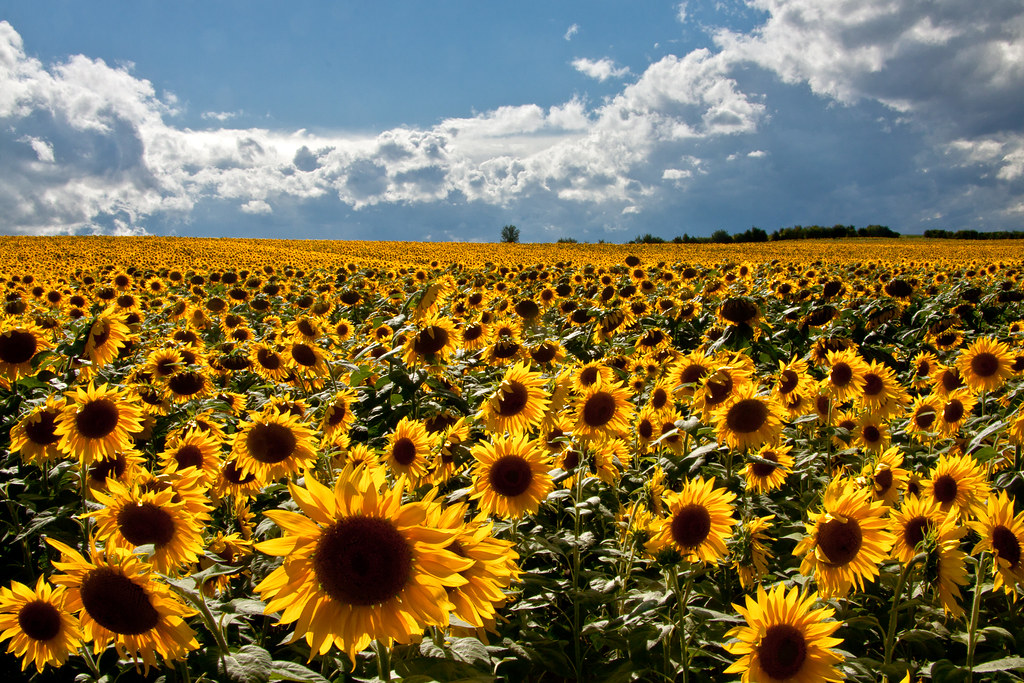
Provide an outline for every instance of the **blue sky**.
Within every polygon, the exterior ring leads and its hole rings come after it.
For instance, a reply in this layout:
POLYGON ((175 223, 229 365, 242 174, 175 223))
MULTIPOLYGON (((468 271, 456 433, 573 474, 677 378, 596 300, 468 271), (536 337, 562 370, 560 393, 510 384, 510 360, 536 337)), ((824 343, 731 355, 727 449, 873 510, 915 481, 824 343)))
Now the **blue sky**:
POLYGON ((585 240, 625 241, 646 231, 663 237, 803 224, 885 224, 908 234, 934 228, 1024 229, 1024 9, 1018 0, 990 0, 976 7, 960 0, 736 0, 673 2, 300 2, 0 2, 0 234, 158 234, 363 239, 496 241, 502 225, 516 223, 524 241, 585 240))

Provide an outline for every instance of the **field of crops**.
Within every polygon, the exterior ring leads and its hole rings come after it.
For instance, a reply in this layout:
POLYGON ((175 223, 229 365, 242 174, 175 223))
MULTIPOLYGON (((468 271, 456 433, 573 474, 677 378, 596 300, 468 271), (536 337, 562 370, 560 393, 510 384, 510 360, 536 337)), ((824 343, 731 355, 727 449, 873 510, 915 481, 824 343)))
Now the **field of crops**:
POLYGON ((0 671, 40 681, 630 681, 1024 681, 1024 511, 1024 262, 1019 243, 871 239, 720 245, 510 245, 142 238, 0 238, 0 539, 0 671))

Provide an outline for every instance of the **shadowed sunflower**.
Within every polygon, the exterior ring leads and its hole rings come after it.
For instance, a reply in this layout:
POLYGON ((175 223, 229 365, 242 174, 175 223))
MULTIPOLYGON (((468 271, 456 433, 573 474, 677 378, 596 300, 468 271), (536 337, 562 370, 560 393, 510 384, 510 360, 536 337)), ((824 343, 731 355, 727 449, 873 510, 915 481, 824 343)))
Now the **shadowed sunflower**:
POLYGON ((943 407, 945 402, 933 395, 926 395, 915 398, 908 410, 908 423, 905 430, 917 441, 927 441, 938 434, 939 424, 939 414, 943 407))
POLYGON ((857 398, 860 408, 882 419, 888 418, 902 412, 909 397, 897 380, 892 370, 883 364, 872 360, 867 366, 863 374, 864 383, 862 391, 857 398))
POLYGON ((468 580, 459 574, 475 564, 448 549, 458 538, 463 525, 447 527, 434 524, 441 519, 435 502, 402 503, 403 485, 386 488, 383 479, 346 466, 339 474, 332 490, 307 475, 305 488, 289 483, 290 496, 302 512, 272 510, 264 513, 283 530, 284 536, 257 544, 256 549, 265 554, 285 557, 283 564, 268 575, 256 588, 266 603, 265 613, 281 612, 280 624, 295 624, 293 641, 304 637, 310 647, 310 658, 337 647, 355 663, 355 656, 375 639, 389 647, 393 642, 408 643, 418 637, 426 626, 447 626, 452 605, 445 590, 465 585, 468 580))
POLYGON ((807 362, 794 357, 789 363, 780 360, 778 374, 771 392, 780 400, 795 396, 811 396, 817 393, 817 384, 809 375, 807 362))
POLYGON ((59 418, 66 402, 59 396, 51 396, 45 402, 21 418, 10 430, 10 452, 20 452, 22 461, 42 464, 56 459, 61 456, 57 445, 60 438, 56 431, 59 418))
POLYGON ((497 609, 505 604, 507 598, 504 592, 519 577, 518 555, 511 541, 493 538, 493 524, 482 516, 461 525, 468 507, 465 503, 451 506, 443 510, 432 508, 443 517, 437 524, 440 528, 456 528, 462 526, 460 533, 447 549, 459 556, 473 561, 472 566, 459 572, 467 582, 460 586, 447 588, 447 595, 453 606, 452 614, 477 629, 492 626, 496 617, 497 609))
POLYGON ((599 382, 587 388, 575 402, 573 415, 574 423, 573 435, 584 440, 606 437, 615 437, 627 432, 634 413, 629 394, 625 387, 616 382, 599 382))
POLYGON ((553 489, 553 484, 549 471, 552 467, 551 457, 546 454, 524 434, 496 437, 491 443, 480 443, 472 449, 471 453, 476 461, 473 471, 473 492, 471 498, 479 501, 480 508, 485 514, 508 518, 519 518, 525 514, 534 512, 553 489))
POLYGON ((956 435, 970 416, 977 402, 973 395, 966 389, 959 389, 950 393, 945 397, 938 415, 937 431, 948 437, 956 435))
POLYGON ((56 667, 62 666, 70 653, 81 645, 82 635, 78 620, 64 608, 65 591, 63 587, 51 587, 40 575, 34 589, 14 580, 8 588, 0 586, 0 641, 10 640, 6 651, 22 659, 22 671, 26 670, 31 662, 35 665, 37 672, 42 672, 46 664, 56 667))
POLYGON ((930 382, 930 378, 934 371, 939 365, 938 360, 934 353, 927 351, 921 351, 911 360, 911 380, 913 387, 919 390, 926 388, 930 382))
POLYGON ((249 357, 252 362, 251 369, 265 379, 276 381, 283 381, 288 377, 290 370, 283 355, 272 347, 262 343, 251 344, 249 351, 249 357))
POLYGON ((336 393, 333 399, 327 406, 321 422, 321 429, 325 441, 333 441, 337 435, 347 434, 355 418, 352 408, 358 398, 357 394, 349 387, 336 393))
POLYGON ((66 587, 65 610, 79 613, 85 643, 92 642, 94 654, 100 654, 112 643, 120 657, 144 662, 147 673, 150 666, 157 665, 157 654, 169 661, 182 659, 199 645, 185 619, 195 613, 173 596, 169 588, 157 578, 150 565, 137 556, 108 549, 101 551, 91 548, 89 560, 69 546, 53 539, 47 539, 48 543, 62 553, 62 560, 53 562, 54 567, 63 573, 53 576, 52 581, 66 587))
POLYGON ((232 455, 241 469, 256 476, 259 481, 268 482, 292 475, 310 466, 316 458, 314 433, 294 416, 273 411, 253 415, 252 420, 241 424, 233 442, 232 455))
POLYGON ((492 433, 499 434, 505 432, 516 434, 530 431, 540 423, 544 416, 549 403, 544 387, 545 381, 540 372, 530 372, 528 363, 524 362, 509 368, 495 391, 485 402, 478 416, 492 433))
POLYGON ((810 514, 810 522, 806 523, 807 536, 798 543, 793 555, 804 555, 799 572, 808 576, 813 574, 823 597, 845 597, 854 585, 862 591, 865 579, 872 581, 878 574, 878 565, 888 554, 894 540, 887 528, 888 524, 885 514, 887 509, 881 501, 871 501, 869 493, 842 479, 836 479, 827 487, 821 512, 810 514))
POLYGON ((107 311, 95 318, 90 328, 82 354, 91 361, 93 370, 99 368, 111 362, 128 342, 130 333, 128 326, 117 315, 107 311))
POLYGON ((328 355, 327 351, 314 343, 295 338, 285 342, 283 356, 289 366, 294 369, 303 376, 305 382, 314 387, 320 387, 330 372, 328 364, 328 355))
POLYGON ((766 443, 773 443, 782 431, 784 410, 780 404, 772 397, 758 395, 756 385, 746 384, 738 389, 729 401, 716 409, 712 414, 719 443, 727 443, 731 449, 743 451, 752 448, 756 448, 766 443))
POLYGON ((742 588, 747 591, 761 580, 768 572, 768 561, 772 556, 768 545, 776 539, 768 535, 774 515, 770 515, 763 517, 754 517, 738 524, 733 538, 732 551, 733 560, 732 565, 737 572, 742 588))
POLYGON ((47 349, 52 348, 52 344, 46 340, 46 333, 33 323, 19 322, 11 324, 4 320, 3 326, 0 330, 0 386, 7 387, 22 377, 33 375, 32 362, 36 355, 47 349))
POLYGON ((995 590, 1001 588, 1016 601, 1017 597, 1017 585, 1024 586, 1024 561, 1022 561, 1022 548, 1024 548, 1024 511, 1014 516, 1014 501, 1004 490, 989 496, 987 506, 977 511, 977 521, 970 522, 970 527, 980 535, 980 540, 972 551, 972 555, 985 551, 992 551, 995 556, 995 577, 993 586, 995 590))
POLYGON ((703 351, 694 351, 683 357, 673 366, 668 375, 668 380, 674 388, 676 398, 686 400, 692 397, 703 378, 714 370, 715 364, 714 358, 705 355, 703 351))
POLYGON ((213 382, 204 368, 196 366, 188 366, 168 377, 165 384, 165 397, 175 403, 184 403, 190 400, 200 399, 212 394, 214 387, 213 382))
POLYGON ((726 542, 736 521, 733 515, 735 494, 725 489, 714 487, 714 477, 708 480, 699 477, 684 482, 681 491, 664 493, 664 505, 667 509, 667 517, 661 520, 652 531, 652 536, 646 547, 647 552, 657 558, 664 553, 670 557, 711 564, 726 556, 727 552, 726 542))
POLYGON ((693 395, 692 412, 700 414, 701 420, 706 423, 710 421, 715 410, 731 402, 740 393, 742 388, 749 386, 752 382, 750 371, 743 367, 737 366, 722 366, 703 378, 700 386, 693 395))
POLYGON ((412 365, 417 363, 432 367, 444 366, 461 343, 460 336, 453 322, 447 318, 436 316, 429 316, 417 323, 416 327, 408 334, 403 353, 403 359, 407 364, 412 365))
POLYGON ((748 595, 745 599, 746 608, 733 605, 748 624, 730 629, 727 635, 739 641, 723 645, 728 652, 741 658, 726 668, 725 673, 741 673, 743 682, 796 683, 810 683, 840 681, 845 677, 836 667, 844 658, 832 649, 842 643, 842 639, 831 637, 843 623, 829 620, 835 613, 831 608, 812 609, 818 597, 813 593, 802 595, 796 586, 787 592, 783 583, 779 583, 767 593, 760 585, 755 598, 748 595))
POLYGON ((1014 357, 1006 343, 990 338, 983 338, 975 341, 962 351, 957 360, 957 366, 965 384, 974 393, 997 391, 1013 373, 1013 366, 1014 357))
POLYGON ((894 446, 876 455, 865 463, 861 472, 872 491, 873 500, 880 500, 886 505, 891 507, 895 504, 901 490, 906 487, 909 472, 902 468, 903 456, 899 448, 894 446))
POLYGON ((404 475, 408 477, 414 485, 427 475, 429 469, 432 440, 422 422, 403 417, 397 425, 394 431, 388 435, 388 444, 385 450, 385 459, 388 466, 396 477, 404 475))
POLYGON ((982 505, 989 494, 990 489, 984 469, 971 455, 957 455, 943 454, 939 459, 928 480, 924 482, 923 495, 937 501, 943 511, 954 510, 961 518, 966 518, 970 512, 982 505))
POLYGON ((789 444, 778 446, 768 445, 762 447, 753 455, 759 459, 748 461, 743 471, 746 481, 747 488, 761 493, 765 493, 780 488, 793 468, 794 460, 789 454, 792 448, 789 444))
POLYGON ((129 400, 126 392, 103 384, 97 387, 91 383, 87 388, 79 387, 67 393, 68 403, 61 415, 55 434, 59 437, 58 448, 69 455, 80 458, 85 465, 95 460, 109 457, 117 452, 129 449, 132 443, 130 435, 142 430, 142 409, 129 400))

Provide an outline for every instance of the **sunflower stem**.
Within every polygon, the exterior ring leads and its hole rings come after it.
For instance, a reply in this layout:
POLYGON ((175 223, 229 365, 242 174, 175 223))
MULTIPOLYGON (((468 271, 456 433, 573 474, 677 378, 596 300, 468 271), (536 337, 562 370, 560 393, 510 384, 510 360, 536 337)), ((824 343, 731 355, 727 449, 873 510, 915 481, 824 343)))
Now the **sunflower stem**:
POLYGON ((669 575, 672 589, 677 599, 678 617, 677 633, 679 641, 680 653, 680 665, 684 683, 688 683, 688 642, 685 631, 685 619, 687 612, 687 605, 693 581, 693 573, 688 571, 685 587, 680 591, 677 566, 673 563, 669 568, 669 575))
POLYGON ((918 564, 924 561, 928 556, 924 553, 919 553, 908 562, 903 568, 901 572, 893 595, 885 641, 884 658, 884 664, 886 667, 890 664, 892 660, 897 619, 901 596, 910 574, 914 567, 918 564))
POLYGON ((977 629, 984 583, 985 567, 985 562, 987 558, 987 554, 983 551, 980 556, 976 568, 976 575, 975 588, 970 620, 968 628, 968 640, 967 667, 969 671, 969 681, 973 681, 973 674, 974 658, 977 642, 977 629))
POLYGON ((572 575, 573 625, 574 661, 576 676, 578 681, 583 681, 582 658, 581 608, 578 592, 579 586, 581 556, 579 544, 581 533, 581 518, 579 506, 582 500, 585 473, 582 461, 577 468, 573 511, 574 519, 574 536, 572 566, 571 570, 572 575))
POLYGON ((378 640, 374 640, 372 647, 376 655, 376 661, 378 673, 378 677, 383 681, 391 681, 391 671, 390 652, 387 646, 378 640))
POLYGON ((82 657, 93 676, 94 680, 99 680, 102 676, 92 652, 86 644, 82 644, 79 648, 79 652, 81 653, 82 657))

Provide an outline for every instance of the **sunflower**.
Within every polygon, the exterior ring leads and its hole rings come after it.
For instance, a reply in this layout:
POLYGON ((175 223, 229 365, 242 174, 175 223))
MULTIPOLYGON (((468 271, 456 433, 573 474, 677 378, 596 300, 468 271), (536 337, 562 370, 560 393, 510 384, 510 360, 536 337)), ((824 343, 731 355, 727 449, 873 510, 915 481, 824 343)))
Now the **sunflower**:
POLYGON ((664 503, 668 516, 659 522, 646 546, 646 551, 654 557, 665 556, 696 562, 713 564, 727 555, 726 542, 736 521, 733 517, 735 494, 725 489, 714 487, 714 477, 708 480, 699 477, 684 481, 681 491, 664 493, 664 503))
POLYGON ((414 485, 427 475, 429 469, 432 446, 432 440, 422 422, 403 417, 396 426, 395 430, 388 436, 388 444, 385 452, 387 465, 395 476, 407 476, 414 485))
POLYGON ((674 398, 671 384, 665 380, 659 380, 651 389, 646 406, 653 412, 665 414, 673 413, 675 409, 674 398))
POLYGON ((320 428, 325 441, 332 441, 338 434, 347 434, 355 418, 352 408, 358 399, 357 394, 348 387, 336 393, 332 401, 328 404, 321 421, 320 428))
POLYGON ((890 417, 902 411, 909 397, 897 380, 893 371, 888 367, 876 361, 871 361, 867 366, 863 374, 864 384, 861 392, 858 396, 858 402, 860 409, 883 419, 890 417))
POLYGON ((893 509, 890 513, 890 523, 894 538, 894 544, 891 550, 892 556, 903 564, 908 564, 921 549, 928 533, 937 528, 950 513, 943 511, 934 499, 912 495, 906 495, 899 509, 893 509))
POLYGON ((82 634, 78 620, 64 609, 65 589, 60 586, 53 588, 40 575, 34 589, 17 581, 12 581, 9 588, 0 587, 0 640, 10 640, 6 651, 22 659, 22 671, 26 670, 30 662, 35 664, 37 672, 41 673, 47 664, 57 667, 63 666, 70 652, 81 646, 82 634))
POLYGON ((626 432, 633 417, 634 409, 627 389, 618 382, 605 382, 601 381, 589 386, 576 400, 572 413, 574 423, 573 434, 581 439, 593 439, 618 436, 626 432))
POLYGON ((937 431, 948 437, 954 437, 970 416, 977 402, 973 395, 965 389, 959 389, 948 394, 945 398, 938 416, 937 431))
MULTIPOLYGON (((471 567, 460 572, 466 583, 460 586, 447 588, 447 595, 453 606, 452 612, 453 616, 474 627, 481 628, 492 625, 497 615, 496 609, 506 602, 505 590, 519 577, 518 556, 513 542, 493 537, 493 524, 482 516, 465 523, 458 535, 447 549, 459 556, 474 561, 471 567)), ((442 511, 438 508, 433 508, 443 518, 434 523, 441 528, 458 528, 466 516, 467 504, 451 505, 442 511)))
POLYGON ((253 498, 262 490, 263 484, 254 473, 244 470, 242 465, 235 458, 224 462, 220 470, 219 476, 213 483, 211 494, 215 499, 231 495, 237 499, 253 498))
POLYGON ((828 376, 823 382, 824 387, 836 402, 841 403, 857 397, 862 393, 865 382, 864 374, 868 366, 854 349, 839 351, 828 351, 826 358, 826 364, 829 368, 828 376))
POLYGON ((905 430, 917 441, 926 441, 938 434, 939 420, 939 413, 943 408, 945 402, 932 394, 916 397, 908 409, 908 423, 905 430))
MULTIPOLYGON (((109 548, 133 552, 137 547, 152 544, 155 548, 149 560, 156 570, 165 573, 173 573, 177 568, 196 561, 202 549, 202 532, 209 515, 204 511, 197 515, 187 508, 184 500, 175 489, 168 487, 162 490, 147 490, 133 483, 130 487, 111 479, 108 483, 108 493, 94 492, 95 500, 105 507, 87 515, 97 522, 96 535, 109 548)), ((196 487, 201 473, 197 473, 182 482, 183 488, 196 487)))
POLYGON ((841 450, 850 447, 850 442, 854 439, 857 429, 857 416, 847 409, 832 415, 832 423, 835 429, 832 435, 832 445, 841 450))
POLYGON ((930 378, 934 370, 938 367, 939 363, 935 354, 929 351, 921 351, 911 361, 912 374, 911 375, 913 387, 919 390, 928 386, 930 378))
POLYGON ((699 388, 694 393, 692 410, 700 414, 702 421, 709 422, 715 410, 731 401, 740 393, 741 389, 752 383, 750 372, 741 366, 724 365, 719 367, 713 372, 704 377, 699 388))
POLYGON ((298 338, 293 338, 285 342, 283 356, 288 366, 300 372, 307 382, 318 388, 330 373, 327 354, 326 350, 311 342, 307 342, 298 338))
POLYGON ((556 366, 560 364, 564 361, 566 353, 564 349, 557 339, 548 339, 528 348, 529 356, 533 363, 549 367, 556 366))
POLYGON ((265 379, 275 381, 284 381, 288 376, 290 371, 284 356, 272 347, 262 343, 256 343, 249 346, 249 357, 252 362, 251 369, 265 379))
POLYGON ((788 474, 793 471, 794 461, 789 454, 793 446, 788 445, 777 446, 767 445, 760 448, 754 455, 758 460, 751 459, 744 468, 744 473, 747 488, 755 491, 764 493, 781 488, 788 474))
POLYGON ((168 438, 166 448, 160 455, 164 471, 170 472, 195 470, 201 473, 203 481, 207 484, 212 484, 218 478, 222 465, 220 454, 220 443, 213 434, 192 428, 168 438))
POLYGON ((469 424, 466 417, 460 417, 450 426, 442 430, 439 439, 440 446, 434 461, 430 476, 432 483, 437 485, 447 481, 463 470, 469 455, 469 450, 467 446, 470 437, 469 424))
POLYGON ((233 440, 232 456, 243 470, 254 475, 262 482, 273 481, 296 473, 310 466, 316 458, 316 441, 312 431, 292 415, 268 411, 251 415, 251 421, 241 423, 233 440))
POLYGON ((47 539, 48 543, 62 553, 62 560, 53 562, 53 566, 63 573, 53 577, 51 581, 66 587, 65 610, 79 612, 85 643, 92 642, 94 654, 100 654, 112 643, 120 657, 144 662, 146 671, 157 664, 156 654, 168 661, 184 659, 189 651, 197 649, 199 645, 193 632, 184 619, 195 613, 173 596, 168 586, 158 579, 151 566, 139 556, 110 549, 99 551, 91 547, 89 560, 72 548, 54 539, 47 539))
POLYGON ((97 388, 91 381, 87 388, 79 387, 67 393, 68 403, 61 414, 55 433, 59 437, 58 448, 63 452, 81 459, 85 465, 97 459, 109 457, 119 451, 127 450, 132 445, 130 435, 142 430, 142 410, 129 399, 126 391, 102 384, 97 388))
POLYGON ((668 379, 674 388, 676 398, 683 400, 691 398, 705 375, 710 374, 714 369, 715 361, 712 357, 706 356, 704 352, 698 350, 684 356, 673 366, 668 375, 668 379))
POLYGON ((530 372, 528 362, 522 362, 511 367, 506 371, 497 389, 485 402, 478 416, 492 433, 499 434, 506 432, 513 434, 530 431, 540 423, 544 416, 549 403, 544 387, 545 381, 540 372, 530 372))
POLYGON ((744 451, 750 448, 756 448, 766 443, 773 443, 782 431, 784 408, 772 397, 758 395, 755 384, 745 384, 736 391, 730 400, 715 409, 712 415, 719 443, 726 443, 732 449, 744 451))
POLYGON ((212 394, 214 389, 213 381, 209 378, 209 372, 198 366, 189 366, 171 375, 166 381, 165 397, 175 403, 184 403, 191 400, 204 398, 212 394))
POLYGON ((858 419, 852 432, 853 440, 853 445, 870 451, 878 452, 887 446, 891 438, 887 423, 872 413, 864 413, 858 419))
POLYGON ((780 360, 778 374, 772 389, 772 393, 781 400, 793 396, 811 395, 817 392, 817 386, 810 376, 807 362, 794 357, 789 363, 780 360))
POLYGON ((121 348, 125 347, 129 340, 130 332, 128 325, 124 323, 121 317, 108 310, 97 316, 93 321, 87 336, 83 354, 91 361, 93 368, 99 368, 113 361, 121 348))
POLYGON ((898 447, 894 446, 878 454, 862 466, 862 475, 868 482, 872 490, 873 500, 880 500, 886 505, 892 507, 895 503, 901 490, 906 487, 909 472, 902 468, 903 456, 898 447))
POLYGON ((60 438, 56 431, 57 424, 65 404, 64 400, 58 396, 50 396, 46 401, 22 417, 10 430, 10 453, 20 452, 23 462, 33 462, 40 465, 56 459, 61 455, 57 446, 60 438))
POLYGON ((819 589, 824 597, 845 597, 854 585, 862 591, 865 579, 872 581, 878 574, 878 565, 889 552, 894 540, 887 528, 886 507, 881 501, 871 501, 868 493, 844 479, 835 479, 826 489, 822 511, 810 514, 810 522, 806 523, 807 536, 798 543, 793 555, 804 555, 799 572, 807 576, 814 575, 819 589))
POLYGON ((577 393, 581 393, 585 392, 596 385, 603 383, 610 383, 614 381, 615 375, 613 370, 601 361, 590 361, 579 367, 573 374, 573 388, 577 393))
POLYGON ((960 370, 956 366, 948 367, 941 365, 937 365, 931 377, 933 393, 939 397, 944 398, 953 392, 965 386, 960 370))
POLYGON ((747 591, 761 580, 768 572, 768 562, 771 557, 771 552, 768 545, 776 539, 768 535, 771 521, 775 519, 774 514, 763 517, 754 517, 743 521, 739 524, 733 537, 733 567, 737 572, 742 588, 747 591))
POLYGON ((461 344, 460 336, 453 322, 448 318, 435 315, 431 315, 417 322, 416 326, 408 336, 403 354, 403 361, 410 365, 423 364, 429 367, 442 367, 447 363, 450 357, 461 344))
POLYGON ((998 390, 1013 373, 1013 354, 1005 343, 994 339, 978 339, 961 352, 957 360, 957 366, 968 387, 975 393, 998 390))
POLYGON ((729 653, 741 657, 724 671, 729 674, 741 673, 743 683, 755 682, 788 683, 812 683, 844 680, 844 675, 835 667, 845 658, 833 649, 844 641, 832 636, 843 623, 829 620, 835 613, 831 608, 812 609, 818 597, 813 593, 803 595, 796 586, 787 591, 783 583, 779 583, 768 593, 759 585, 755 597, 745 596, 746 607, 733 605, 747 623, 730 630, 727 635, 738 640, 723 645, 729 653))
POLYGON ((980 535, 980 540, 974 548, 971 554, 977 554, 984 551, 992 551, 995 557, 995 575, 993 587, 997 591, 1000 587, 1016 601, 1018 585, 1024 586, 1024 561, 1022 561, 1022 548, 1024 548, 1024 511, 1014 516, 1014 501, 1004 490, 988 497, 987 505, 977 510, 977 521, 969 523, 970 527, 980 535))
POLYGON ((480 443, 470 451, 476 462, 473 471, 473 491, 471 498, 476 499, 485 514, 508 518, 519 518, 525 514, 534 512, 553 489, 553 484, 549 471, 552 467, 551 457, 544 452, 524 434, 509 436, 499 436, 489 443, 480 443))
POLYGON ((462 532, 462 525, 441 526, 437 503, 425 501, 402 504, 403 485, 387 488, 382 479, 346 465, 331 489, 307 475, 304 488, 290 482, 289 490, 300 511, 272 510, 264 514, 282 528, 284 536, 257 544, 256 549, 265 554, 284 557, 284 562, 255 587, 266 604, 265 613, 281 612, 280 624, 295 624, 294 641, 305 636, 312 657, 325 654, 335 645, 354 662, 356 654, 376 639, 388 647, 395 642, 408 643, 418 637, 426 626, 447 626, 452 605, 445 591, 469 583, 460 573, 472 568, 475 561, 448 550, 462 532))
POLYGON ((937 594, 945 612, 954 618, 959 618, 965 615, 959 601, 962 595, 959 587, 967 583, 966 554, 961 548, 962 540, 968 531, 967 527, 961 524, 954 513, 950 511, 944 515, 938 523, 929 527, 925 534, 921 549, 927 556, 924 563, 923 580, 924 584, 932 587, 937 594))
POLYGON ((32 367, 32 361, 38 354, 47 349, 52 348, 52 344, 46 340, 46 333, 37 326, 31 323, 21 322, 10 324, 5 320, 0 328, 0 386, 7 387, 21 378, 34 374, 32 367))

